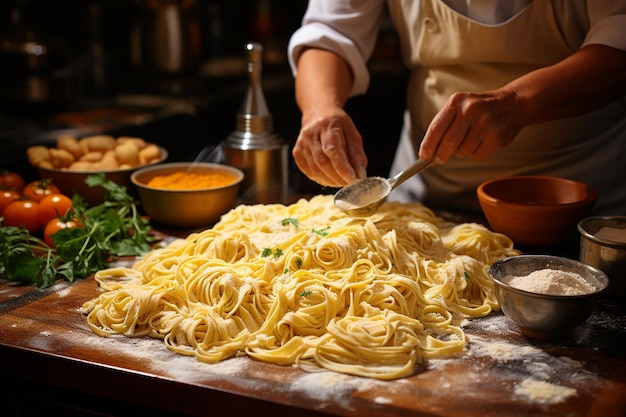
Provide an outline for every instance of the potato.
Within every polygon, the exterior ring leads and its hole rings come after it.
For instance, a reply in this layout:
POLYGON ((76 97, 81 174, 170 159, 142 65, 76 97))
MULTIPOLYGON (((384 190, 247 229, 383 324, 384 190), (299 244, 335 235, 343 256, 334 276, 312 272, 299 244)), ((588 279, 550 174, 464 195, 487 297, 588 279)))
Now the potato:
POLYGON ((83 171, 90 170, 96 170, 99 168, 98 167, 97 163, 91 162, 90 161, 78 160, 68 167, 69 170, 79 170, 83 171))
POLYGON ((43 161, 50 161, 49 149, 45 146, 41 145, 36 145, 34 146, 30 146, 27 150, 27 157, 31 165, 35 166, 39 166, 43 161))
POLYGON ((137 147, 137 149, 141 149, 145 147, 147 144, 144 139, 136 137, 125 136, 121 136, 116 139, 116 141, 118 145, 123 143, 130 142, 134 143, 137 147))
POLYGON ((70 135, 60 135, 56 141, 56 147, 49 148, 43 145, 37 145, 27 148, 28 161, 34 166, 48 168, 75 170, 112 170, 132 168, 154 162, 160 157, 160 150, 157 145, 147 142, 142 137, 122 136, 117 138, 103 134, 89 136, 78 139, 70 135))
POLYGON ((103 152, 114 149, 116 143, 114 137, 107 135, 97 135, 93 136, 90 136, 80 139, 80 142, 86 142, 88 151, 98 151, 103 152))
POLYGON ((55 168, 52 164, 50 160, 42 160, 44 161, 40 161, 37 166, 41 168, 51 169, 55 168))
POLYGON ((80 158, 85 152, 84 148, 79 145, 78 141, 75 137, 71 136, 61 136, 57 138, 57 148, 62 149, 67 151, 73 155, 75 159, 80 158))
POLYGON ((124 142, 118 143, 114 150, 115 155, 117 162, 121 165, 127 165, 131 167, 136 166, 140 164, 139 154, 139 150, 135 142, 129 141, 124 142))
POLYGON ((66 168, 70 166, 75 160, 74 156, 68 151, 63 149, 51 148, 49 151, 50 157, 50 161, 55 168, 66 168))
POLYGON ((99 169, 106 170, 114 170, 119 169, 119 165, 115 156, 115 152, 112 150, 104 152, 103 157, 99 163, 97 163, 99 169))
POLYGON ((103 155, 103 152, 95 151, 91 151, 82 155, 79 159, 80 161, 89 162, 98 162, 102 159, 103 155))
POLYGON ((85 141, 81 139, 82 140, 78 140, 78 144, 81 149, 83 155, 88 153, 90 152, 89 147, 89 145, 88 141, 85 141))
POLYGON ((160 152, 158 146, 154 144, 149 144, 139 151, 139 158, 140 164, 147 164, 156 160, 160 157, 160 152))

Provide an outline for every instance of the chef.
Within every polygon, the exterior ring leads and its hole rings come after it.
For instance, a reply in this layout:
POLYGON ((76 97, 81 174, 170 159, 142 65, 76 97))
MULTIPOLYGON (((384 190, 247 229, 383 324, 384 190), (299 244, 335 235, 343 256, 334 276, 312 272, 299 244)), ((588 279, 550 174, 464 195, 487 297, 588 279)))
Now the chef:
POLYGON ((407 167, 418 158, 435 161, 434 165, 395 189, 389 200, 420 201, 432 208, 479 212, 475 188, 486 179, 511 175, 554 175, 584 182, 595 188, 599 196, 595 209, 598 214, 626 214, 626 0, 310 0, 300 28, 290 37, 289 58, 295 78, 296 100, 302 114, 302 128, 292 151, 300 171, 319 184, 338 188, 366 176, 367 158, 359 131, 343 107, 349 98, 366 92, 369 81, 367 62, 373 51, 385 6, 398 33, 403 61, 410 69, 404 125, 390 175, 407 167))

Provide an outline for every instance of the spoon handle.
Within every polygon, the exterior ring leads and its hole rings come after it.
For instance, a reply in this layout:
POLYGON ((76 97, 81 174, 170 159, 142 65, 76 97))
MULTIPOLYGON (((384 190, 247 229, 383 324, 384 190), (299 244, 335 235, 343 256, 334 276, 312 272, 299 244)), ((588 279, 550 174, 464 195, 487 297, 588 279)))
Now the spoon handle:
POLYGON ((418 159, 415 163, 410 166, 389 179, 389 184, 392 190, 404 182, 409 178, 413 176, 426 168, 432 164, 433 160, 423 161, 425 160, 418 159))

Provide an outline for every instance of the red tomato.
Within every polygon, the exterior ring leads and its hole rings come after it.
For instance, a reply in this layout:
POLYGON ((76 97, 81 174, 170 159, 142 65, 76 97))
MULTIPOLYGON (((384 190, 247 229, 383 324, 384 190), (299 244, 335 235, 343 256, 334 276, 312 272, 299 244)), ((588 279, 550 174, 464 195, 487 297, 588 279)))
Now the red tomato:
POLYGON ((72 199, 63 194, 49 194, 39 201, 38 209, 40 224, 45 225, 52 219, 58 217, 65 217, 72 208, 72 199))
POLYGON ((48 195, 53 194, 61 194, 59 188, 48 179, 43 179, 39 180, 36 180, 26 184, 22 191, 22 194, 32 200, 38 202, 48 195))
POLYGON ((14 172, 8 171, 0 171, 0 188, 9 189, 13 189, 19 191, 23 189, 25 185, 24 179, 18 174, 14 172))
POLYGON ((2 215, 6 206, 7 206, 20 196, 19 192, 15 190, 9 189, 5 190, 0 191, 0 215, 2 215))
POLYGON ((39 221, 38 214, 38 204, 37 202, 25 199, 16 199, 5 207, 3 214, 5 226, 24 226, 30 233, 34 233, 38 231, 42 225, 39 221))
POLYGON ((55 243, 52 237, 54 234, 63 229, 71 229, 81 227, 83 227, 83 223, 76 219, 67 220, 58 218, 52 218, 46 225, 44 229, 44 242, 53 249, 55 247, 55 243))

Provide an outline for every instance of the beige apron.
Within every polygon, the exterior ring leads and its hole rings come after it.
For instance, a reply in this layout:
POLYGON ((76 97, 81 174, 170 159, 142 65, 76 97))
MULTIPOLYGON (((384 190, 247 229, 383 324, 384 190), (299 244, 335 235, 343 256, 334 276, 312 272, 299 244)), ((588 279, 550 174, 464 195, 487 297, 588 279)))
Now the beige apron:
MULTIPOLYGON (((562 36, 554 14, 552 1, 536 0, 514 17, 499 25, 491 26, 480 24, 458 13, 439 0, 400 0, 388 2, 391 15, 403 46, 403 58, 412 70, 407 99, 410 116, 391 171, 401 170, 415 160, 420 141, 430 121, 452 93, 459 91, 479 91, 497 88, 532 70, 558 62, 573 53, 579 45, 569 46, 562 36), (418 34, 411 26, 419 14, 420 24, 418 34)), ((466 211, 480 211, 474 190, 483 181, 500 176, 530 174, 555 175, 583 181, 596 188, 600 197, 596 207, 598 213, 626 214, 626 98, 585 116, 530 126, 524 129, 508 147, 495 153, 486 160, 452 158, 447 164, 428 169, 421 174, 425 189, 416 181, 409 181, 395 191, 391 199, 400 200, 419 199, 430 207, 466 211)), ((580 43, 587 29, 580 27, 580 43)))

